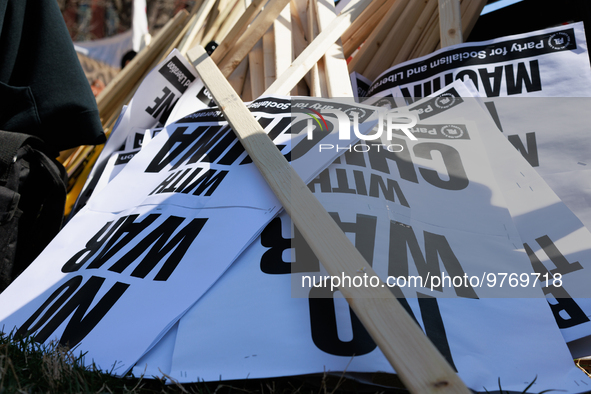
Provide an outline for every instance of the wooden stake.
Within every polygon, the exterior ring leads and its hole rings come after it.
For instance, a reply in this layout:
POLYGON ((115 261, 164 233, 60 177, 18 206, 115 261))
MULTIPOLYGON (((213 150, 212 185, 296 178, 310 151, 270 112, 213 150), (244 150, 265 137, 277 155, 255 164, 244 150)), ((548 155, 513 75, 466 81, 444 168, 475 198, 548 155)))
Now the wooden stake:
POLYGON ((189 14, 183 9, 173 17, 160 31, 153 39, 150 44, 137 54, 127 66, 120 72, 114 78, 97 97, 97 105, 102 118, 108 118, 112 112, 117 112, 122 105, 126 92, 140 80, 161 50, 167 46, 174 36, 178 35, 178 30, 189 14))
POLYGON ((253 101, 252 91, 251 87, 250 68, 249 71, 246 76, 244 85, 241 97, 244 102, 248 102, 253 101))
MULTIPOLYGON (((376 17, 382 18, 378 12, 386 4, 387 0, 373 0, 371 3, 363 12, 350 26, 343 34, 341 38, 344 43, 350 39, 355 33, 359 29, 368 22, 372 21, 374 28, 380 22, 376 20, 376 17)), ((388 10, 390 4, 388 4, 388 10)))
POLYGON ((275 39, 273 25, 272 25, 263 36, 262 40, 263 50, 263 59, 264 81, 264 86, 263 91, 271 85, 275 81, 276 77, 275 60, 276 56, 275 51, 275 39))
POLYGON ((477 21, 479 16, 487 2, 487 0, 464 0, 467 4, 466 10, 462 16, 462 24, 463 28, 462 31, 463 37, 468 37, 477 21))
POLYGON ((203 26, 206 19, 214 5, 217 0, 205 0, 191 21, 191 26, 188 30, 186 34, 181 41, 179 45, 178 49, 181 54, 185 55, 187 51, 191 46, 197 36, 198 33, 203 26))
MULTIPOLYGON (((205 85, 209 90, 232 128, 264 178, 329 274, 335 276, 346 275, 354 278, 362 271, 371 277, 377 275, 318 201, 267 135, 201 47, 192 48, 188 55, 205 85)), ((344 287, 340 289, 354 311, 381 350, 390 362, 407 388, 413 393, 471 393, 414 321, 407 313, 387 287, 373 287, 344 287)))
POLYGON ((426 28, 431 17, 439 5, 437 0, 428 0, 428 2, 412 29, 405 39, 403 44, 390 67, 408 60, 411 52, 416 45, 421 35, 426 28))
MULTIPOLYGON (((307 47, 309 43, 304 32, 303 25, 299 15, 296 2, 302 0, 291 0, 290 5, 291 14, 292 18, 292 36, 294 52, 294 59, 298 57, 307 47)), ((311 78, 310 73, 305 73, 303 80, 306 85, 306 90, 309 95, 309 88, 308 88, 311 84, 311 78)), ((282 76, 282 73, 277 74, 282 76)))
POLYGON ((361 48, 353 58, 349 64, 348 67, 350 73, 354 71, 364 75, 364 71, 372 59, 376 52, 382 45, 392 28, 397 22, 409 1, 410 0, 396 0, 387 13, 367 39, 361 48))
POLYGON ((291 0, 291 4, 295 11, 295 14, 297 19, 301 25, 302 29, 305 33, 305 37, 308 42, 310 42, 314 39, 309 36, 308 18, 307 15, 308 0, 291 0))
POLYGON ((215 33, 214 39, 216 42, 221 43, 229 32, 237 22, 244 13, 246 9, 245 5, 243 0, 238 0, 235 5, 230 14, 223 22, 219 30, 215 33))
MULTIPOLYGON (((328 50, 323 58, 325 68, 328 97, 354 97, 346 62, 340 40, 337 40, 328 50)), ((333 1, 325 0, 315 0, 317 11, 317 15, 319 31, 323 31, 327 29, 332 21, 336 18, 336 13, 333 1)))
POLYGON ((211 41, 212 41, 222 25, 236 6, 238 2, 243 3, 243 0, 221 0, 219 5, 217 14, 211 24, 207 29, 205 34, 201 42, 203 46, 207 45, 211 41))
MULTIPOLYGON (((282 11, 277 19, 273 23, 275 50, 275 76, 280 75, 287 70, 293 60, 293 48, 292 27, 290 5, 287 5, 282 11)), ((292 95, 297 95, 297 92, 292 91, 292 95)))
POLYGON ((333 20, 325 31, 321 32, 317 38, 299 55, 286 72, 279 76, 275 82, 264 94, 287 94, 303 77, 310 69, 326 52, 330 46, 339 39, 342 34, 367 6, 369 2, 364 0, 352 0, 343 10, 340 15, 333 20))
POLYGON ((262 39, 260 39, 248 54, 250 75, 250 79, 251 95, 253 100, 259 97, 265 91, 264 78, 265 80, 264 71, 264 59, 263 46, 262 39))
MULTIPOLYGON (((429 45, 429 40, 432 34, 436 34, 436 40, 439 41, 439 13, 437 7, 432 14, 430 19, 419 40, 413 49, 413 50, 409 56, 409 59, 417 58, 425 46, 429 45)), ((433 43, 431 49, 426 53, 430 53, 434 48, 437 43, 433 43)))
POLYGON ((400 38, 406 38, 417 21, 428 0, 412 0, 407 6, 396 23, 388 34, 382 45, 372 57, 366 69, 360 73, 372 81, 388 68, 389 68, 404 43, 404 39, 400 38))
POLYGON ((342 37, 343 45, 343 50, 345 58, 349 58, 367 39, 388 12, 391 7, 391 3, 387 0, 379 10, 360 27, 346 39, 342 37))
POLYGON ((248 58, 245 58, 232 74, 228 77, 228 81, 237 93, 237 94, 241 94, 245 81, 247 74, 249 63, 248 58))
POLYGON ((248 54, 254 46, 262 37, 285 7, 289 2, 289 0, 270 0, 266 7, 254 21, 246 30, 238 40, 230 52, 229 51, 220 63, 220 68, 226 77, 232 73, 232 72, 248 54))
MULTIPOLYGON (((326 88, 323 90, 321 83, 319 70, 318 63, 313 64, 310 70, 311 81, 310 90, 310 96, 315 97, 323 97, 323 92, 325 98, 327 94, 326 88)), ((306 17, 308 30, 307 31, 307 36, 312 42, 318 34, 318 30, 315 15, 314 6, 312 3, 316 0, 308 0, 306 9, 307 13, 306 17)))
POLYGON ((233 48, 236 42, 248 27, 248 26, 257 15, 262 8, 266 1, 267 0, 253 0, 242 15, 229 32, 224 39, 216 49, 212 55, 212 60, 217 64, 219 64, 231 48, 233 48))
POLYGON ((459 0, 439 0, 440 39, 442 47, 444 47, 462 43, 462 24, 461 19, 460 4, 459 0))

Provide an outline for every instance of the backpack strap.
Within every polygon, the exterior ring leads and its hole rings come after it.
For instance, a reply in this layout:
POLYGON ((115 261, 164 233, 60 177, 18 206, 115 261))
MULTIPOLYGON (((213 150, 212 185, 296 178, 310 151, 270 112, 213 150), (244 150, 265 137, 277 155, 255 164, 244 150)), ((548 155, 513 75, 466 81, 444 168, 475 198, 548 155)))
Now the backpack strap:
POLYGON ((16 160, 18 150, 26 144, 33 146, 41 146, 43 141, 38 138, 30 135, 0 130, 0 184, 4 184, 6 183, 10 168, 16 160))

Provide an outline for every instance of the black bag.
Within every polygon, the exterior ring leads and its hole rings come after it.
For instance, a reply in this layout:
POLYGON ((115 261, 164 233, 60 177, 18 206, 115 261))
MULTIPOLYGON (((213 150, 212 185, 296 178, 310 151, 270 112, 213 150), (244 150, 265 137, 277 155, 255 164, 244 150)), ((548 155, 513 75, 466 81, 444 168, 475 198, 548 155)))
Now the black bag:
POLYGON ((60 230, 63 222, 66 193, 67 175, 63 166, 57 161, 46 156, 42 151, 44 145, 42 140, 26 134, 0 131, 0 293, 35 259, 60 230))

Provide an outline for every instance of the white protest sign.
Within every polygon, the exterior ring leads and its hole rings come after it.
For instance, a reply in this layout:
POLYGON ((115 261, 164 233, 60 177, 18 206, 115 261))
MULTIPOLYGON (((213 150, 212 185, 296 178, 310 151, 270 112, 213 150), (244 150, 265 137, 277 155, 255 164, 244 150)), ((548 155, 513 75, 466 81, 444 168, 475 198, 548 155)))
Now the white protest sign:
POLYGON ((376 78, 369 90, 368 96, 385 95, 394 88, 400 88, 404 97, 425 97, 456 80, 468 78, 475 84, 481 96, 490 98, 487 105, 497 124, 509 140, 538 172, 554 191, 587 227, 591 229, 591 141, 588 137, 588 123, 581 111, 588 111, 583 102, 573 106, 574 99, 546 99, 550 97, 591 97, 591 73, 586 41, 582 22, 478 43, 467 43, 445 48, 424 57, 403 63, 388 70, 376 78))
POLYGON ((355 99, 359 101, 359 98, 363 99, 367 97, 368 90, 371 85, 371 80, 356 72, 350 74, 350 78, 355 99))
MULTIPOLYGON (((511 143, 502 137, 486 109, 479 108, 480 100, 468 98, 477 93, 461 84, 455 83, 440 96, 429 101, 421 106, 410 106, 418 112, 422 112, 419 117, 427 120, 431 115, 424 109, 436 106, 436 102, 443 97, 449 98, 448 106, 443 111, 451 115, 464 116, 478 122, 495 176, 524 245, 524 250, 530 258, 533 271, 540 275, 540 281, 558 325, 566 341, 571 342, 591 335, 591 304, 588 284, 591 280, 591 233, 558 197, 529 163, 511 147, 511 143)), ((591 355, 591 347, 572 344, 571 349, 578 357, 591 355)), ((532 105, 536 103, 545 104, 534 98, 532 105)))
MULTIPOLYGON (((587 377, 574 366, 525 252, 521 248, 520 240, 490 166, 476 126, 441 113, 424 124, 416 125, 418 141, 412 141, 399 132, 389 143, 403 146, 403 150, 394 152, 362 142, 354 146, 309 184, 317 197, 384 281, 399 295, 409 297, 402 300, 428 335, 470 388, 496 390, 499 378, 504 389, 521 391, 536 377, 535 390, 558 389, 580 393, 587 377), (428 276, 466 278, 432 290, 428 276), (516 287, 528 298, 501 298, 517 294, 516 287), (409 285, 423 278, 427 286, 409 285), (407 280, 392 282, 388 276, 407 280), (528 276, 527 285, 519 279, 528 276), (520 286, 511 285, 516 279, 520 286)), ((218 282, 191 309, 179 322, 178 330, 169 334, 176 339, 172 362, 167 374, 181 382, 241 379, 340 371, 359 372, 394 372, 344 300, 331 288, 333 277, 327 280, 318 261, 297 239, 286 214, 272 221, 218 282), (295 298, 302 288, 306 291, 306 298, 295 298), (315 278, 306 283, 306 275, 315 278)), ((144 370, 157 374, 157 367, 171 352, 163 345, 155 355, 147 354, 136 367, 137 372, 144 370)))
MULTIPOLYGON (((120 116, 85 184, 80 194, 73 210, 74 214, 85 205, 93 193, 97 192, 96 185, 99 180, 107 162, 113 153, 122 150, 130 150, 128 139, 135 138, 134 130, 143 130, 155 127, 160 123, 165 123, 168 117, 181 96, 197 77, 194 67, 175 49, 146 76, 135 93, 129 104, 120 116)), ((192 112, 202 108, 197 106, 192 112)))
POLYGON ((207 108, 211 100, 211 98, 201 79, 197 75, 197 78, 182 95, 170 114, 170 115, 166 121, 165 126, 177 121, 182 118, 198 110, 207 108))
MULTIPOLYGON (((6 331, 16 330, 20 334, 32 334, 39 343, 56 339, 86 353, 86 363, 94 362, 101 369, 123 374, 199 299, 282 208, 218 110, 213 109, 197 112, 166 128, 130 160, 123 170, 73 218, 28 269, 0 295, 0 323, 6 331)), ((250 106, 252 112, 278 147, 292 161, 302 179, 310 181, 337 156, 337 152, 320 154, 316 148, 317 140, 308 140, 305 133, 306 115, 302 113, 292 117, 290 99, 270 98, 256 100, 250 106), (296 151, 291 148, 306 146, 296 151)), ((368 107, 342 104, 348 108, 366 112, 357 126, 365 134, 376 124, 375 111, 368 107)), ((336 122, 327 117, 334 132, 323 134, 323 141, 335 143, 340 140, 336 122)), ((322 100, 308 99, 309 108, 322 104, 322 100)), ((342 143, 354 143, 357 137, 353 138, 342 143)))

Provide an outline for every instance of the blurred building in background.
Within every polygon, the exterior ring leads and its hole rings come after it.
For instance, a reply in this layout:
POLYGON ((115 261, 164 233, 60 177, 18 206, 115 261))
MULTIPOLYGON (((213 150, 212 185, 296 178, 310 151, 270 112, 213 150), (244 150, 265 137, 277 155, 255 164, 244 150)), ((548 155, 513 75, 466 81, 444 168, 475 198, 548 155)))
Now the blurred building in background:
MULTIPOLYGON (((132 8, 133 0, 57 0, 71 37, 75 42, 88 41, 111 37, 129 30, 132 24, 132 8)), ((178 11, 185 8, 191 8, 196 0, 146 0, 149 32, 153 35, 178 11)))

